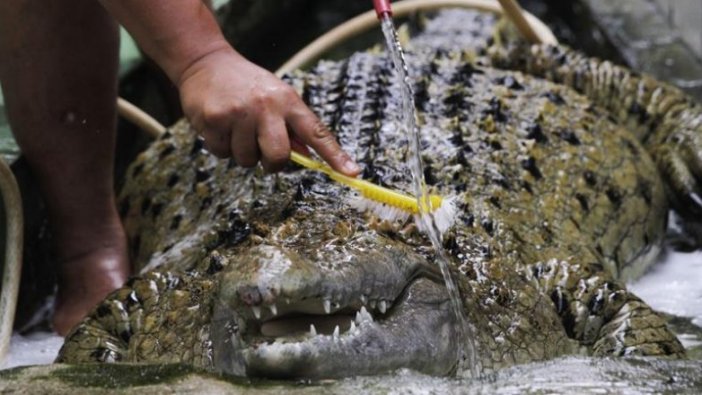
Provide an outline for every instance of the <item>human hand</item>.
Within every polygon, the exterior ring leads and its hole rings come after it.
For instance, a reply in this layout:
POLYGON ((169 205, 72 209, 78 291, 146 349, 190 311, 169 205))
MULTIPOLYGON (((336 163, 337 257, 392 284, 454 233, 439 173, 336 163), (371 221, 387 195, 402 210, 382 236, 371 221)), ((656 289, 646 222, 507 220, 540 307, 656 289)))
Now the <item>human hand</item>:
POLYGON ((360 170, 357 164, 341 149, 332 133, 305 104, 294 89, 269 72, 253 64, 231 49, 224 49, 209 54, 198 60, 186 69, 178 82, 184 113, 204 139, 206 149, 219 157, 233 157, 237 164, 246 167, 255 166, 259 160, 267 171, 278 171, 289 159, 291 142, 296 140, 311 147, 334 169, 348 175, 355 176, 360 170))

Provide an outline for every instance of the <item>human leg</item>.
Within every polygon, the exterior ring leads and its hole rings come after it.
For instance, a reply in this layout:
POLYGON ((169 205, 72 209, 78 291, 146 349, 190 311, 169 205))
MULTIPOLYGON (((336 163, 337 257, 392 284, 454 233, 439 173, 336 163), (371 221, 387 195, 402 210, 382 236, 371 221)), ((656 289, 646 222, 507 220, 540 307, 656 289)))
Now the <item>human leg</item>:
POLYGON ((116 114, 115 109, 117 64, 119 37, 116 24, 96 0, 13 0, 0 2, 0 78, 5 96, 9 120, 17 141, 36 177, 47 205, 54 238, 54 255, 59 267, 59 289, 53 323, 58 333, 64 334, 110 291, 122 284, 129 272, 125 236, 115 206, 113 186, 113 167, 116 114))

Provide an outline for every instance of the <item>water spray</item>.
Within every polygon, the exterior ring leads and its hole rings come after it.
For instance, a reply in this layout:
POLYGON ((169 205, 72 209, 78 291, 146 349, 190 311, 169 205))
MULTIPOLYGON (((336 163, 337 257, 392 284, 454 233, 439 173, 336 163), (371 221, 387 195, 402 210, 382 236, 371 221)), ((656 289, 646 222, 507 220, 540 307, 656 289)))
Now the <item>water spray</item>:
MULTIPOLYGON (((456 373, 461 376, 468 377, 478 377, 482 371, 477 356, 473 330, 465 315, 463 303, 458 288, 453 280, 449 267, 450 259, 443 247, 442 240, 442 232, 439 228, 436 217, 424 209, 430 207, 429 196, 424 178, 421 151, 420 136, 414 100, 414 94, 407 64, 392 18, 392 11, 389 0, 374 0, 373 2, 377 18, 379 19, 389 55, 399 79, 399 93, 401 98, 400 115, 398 119, 398 127, 404 128, 408 139, 408 155, 409 169, 412 175, 412 182, 418 210, 417 223, 429 239, 435 251, 435 261, 440 270, 446 286, 452 309, 456 318, 456 326, 457 362, 456 373)), ((447 223, 446 228, 451 226, 447 223)))

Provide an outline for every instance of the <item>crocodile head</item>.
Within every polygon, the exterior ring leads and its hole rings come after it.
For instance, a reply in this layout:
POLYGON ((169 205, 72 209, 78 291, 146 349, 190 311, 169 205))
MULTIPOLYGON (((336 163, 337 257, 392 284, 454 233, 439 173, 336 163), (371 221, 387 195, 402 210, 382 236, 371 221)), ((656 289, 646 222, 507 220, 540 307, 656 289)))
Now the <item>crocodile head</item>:
MULTIPOLYGON (((285 208, 290 217, 277 226, 261 231, 237 251, 222 251, 222 261, 227 263, 221 275, 214 310, 212 333, 214 365, 217 369, 236 374, 284 378, 295 377, 334 377, 355 374, 370 374, 407 367, 434 374, 446 374, 456 366, 455 321, 444 285, 433 264, 411 247, 380 233, 357 213, 344 208, 327 184, 331 196, 311 196, 285 208)), ((265 206, 276 206, 262 200, 265 206)))

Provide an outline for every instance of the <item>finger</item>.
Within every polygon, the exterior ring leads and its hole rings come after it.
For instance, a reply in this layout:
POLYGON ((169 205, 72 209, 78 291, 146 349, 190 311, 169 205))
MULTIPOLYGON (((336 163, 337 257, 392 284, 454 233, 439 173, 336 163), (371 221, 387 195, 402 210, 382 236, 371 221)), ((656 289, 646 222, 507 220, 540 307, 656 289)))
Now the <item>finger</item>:
POLYGON ((256 138, 256 132, 255 125, 250 119, 241 119, 233 125, 233 127, 230 142, 231 152, 232 156, 237 164, 243 167, 253 167, 258 163, 260 155, 256 138))
POLYGON ((258 147, 261 153, 261 161, 263 166, 266 171, 271 172, 279 171, 289 160, 290 150, 290 143, 285 123, 282 117, 269 116, 263 116, 257 126, 257 137, 258 147))
POLYGON ((300 101, 301 108, 291 114, 286 119, 294 132, 295 136, 315 150, 332 168, 346 175, 355 176, 360 172, 360 168, 350 157, 347 153, 342 150, 331 131, 300 101))
POLYGON ((229 145, 231 131, 227 129, 221 130, 207 129, 200 132, 200 133, 204 141, 204 147, 207 151, 220 158, 225 158, 231 156, 230 143, 229 145))
POLYGON ((295 151, 306 156, 310 156, 311 155, 309 150, 305 144, 299 141, 293 136, 291 137, 290 138, 290 142, 291 150, 295 151))
POLYGON ((198 112, 196 116, 191 119, 193 125, 204 140, 204 149, 218 157, 223 158, 231 156, 230 144, 231 132, 231 120, 221 114, 222 112, 216 108, 212 109, 210 105, 205 110, 198 112))

